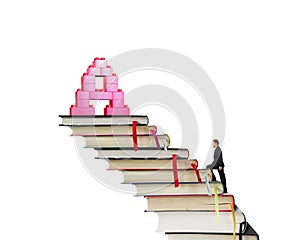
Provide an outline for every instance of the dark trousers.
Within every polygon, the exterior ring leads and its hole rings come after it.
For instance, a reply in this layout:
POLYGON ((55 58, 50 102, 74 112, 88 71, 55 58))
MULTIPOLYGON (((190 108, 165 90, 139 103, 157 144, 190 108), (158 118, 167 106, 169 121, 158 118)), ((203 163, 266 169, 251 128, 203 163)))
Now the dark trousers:
MULTIPOLYGON (((224 166, 221 170, 217 169, 220 177, 221 183, 223 184, 224 192, 225 193, 227 193, 226 177, 225 175, 224 168, 224 166)), ((212 181, 216 181, 216 177, 212 169, 212 181)))

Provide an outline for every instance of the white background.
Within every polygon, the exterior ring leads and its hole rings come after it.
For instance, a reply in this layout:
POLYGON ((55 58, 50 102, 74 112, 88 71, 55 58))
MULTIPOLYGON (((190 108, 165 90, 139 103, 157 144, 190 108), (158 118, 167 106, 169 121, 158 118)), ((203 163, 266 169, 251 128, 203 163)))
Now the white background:
POLYGON ((0 188, 0 239, 142 239, 149 240, 166 238, 163 234, 154 233, 157 222, 156 214, 144 213, 146 202, 143 198, 137 198, 112 191, 98 183, 86 172, 78 158, 73 141, 68 135, 70 131, 58 127, 59 121, 58 114, 67 114, 69 106, 74 100, 74 91, 79 87, 80 77, 95 56, 111 57, 128 50, 149 47, 166 48, 183 54, 198 62, 213 80, 220 93, 225 107, 227 126, 225 143, 223 147, 229 191, 235 195, 237 204, 245 213, 248 220, 260 234, 262 239, 285 239, 297 237, 299 178, 299 102, 300 52, 299 15, 300 5, 298 1, 152 1, 144 2, 140 1, 49 1, 29 1, 1 1, 0 6, 1 44, 0 48, 1 74, 1 143, 0 188))

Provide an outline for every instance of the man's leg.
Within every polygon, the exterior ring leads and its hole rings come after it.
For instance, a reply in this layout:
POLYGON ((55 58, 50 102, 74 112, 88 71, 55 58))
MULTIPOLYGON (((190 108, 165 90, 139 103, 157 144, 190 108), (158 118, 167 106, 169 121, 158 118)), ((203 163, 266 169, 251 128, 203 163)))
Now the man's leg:
POLYGON ((220 179, 223 185, 224 191, 224 193, 227 193, 226 177, 225 175, 224 168, 224 166, 220 171, 218 168, 218 172, 220 176, 220 179))
POLYGON ((216 181, 216 177, 213 171, 213 169, 211 169, 212 177, 212 181, 216 181))

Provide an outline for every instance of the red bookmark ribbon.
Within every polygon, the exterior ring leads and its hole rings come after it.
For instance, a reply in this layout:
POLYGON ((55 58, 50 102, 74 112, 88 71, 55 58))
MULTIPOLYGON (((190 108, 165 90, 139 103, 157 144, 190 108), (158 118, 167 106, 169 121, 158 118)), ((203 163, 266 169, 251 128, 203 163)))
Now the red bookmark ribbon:
POLYGON ((191 167, 194 169, 198 182, 198 183, 202 183, 202 180, 200 176, 199 171, 197 168, 198 168, 198 162, 199 161, 195 160, 191 163, 191 167))
POLYGON ((152 129, 153 130, 150 130, 151 133, 154 138, 156 145, 157 148, 160 148, 160 144, 158 138, 156 134, 156 131, 152 129))
POLYGON ((176 154, 172 154, 172 162, 173 170, 174 182, 175 188, 179 186, 178 174, 177 163, 177 156, 176 154))
POLYGON ((134 151, 137 151, 138 149, 137 133, 136 127, 137 123, 137 121, 133 121, 132 124, 132 135, 134 146, 134 151))

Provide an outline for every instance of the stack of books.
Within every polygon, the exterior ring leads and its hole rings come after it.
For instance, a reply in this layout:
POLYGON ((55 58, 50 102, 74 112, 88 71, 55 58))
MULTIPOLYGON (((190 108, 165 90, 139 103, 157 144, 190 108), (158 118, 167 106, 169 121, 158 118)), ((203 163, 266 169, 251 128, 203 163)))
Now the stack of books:
POLYGON ((62 122, 61 126, 71 127, 73 136, 83 136, 86 141, 86 148, 94 148, 98 153, 98 161, 107 161, 109 165, 108 171, 121 171, 124 176, 124 183, 136 186, 136 196, 143 196, 147 201, 147 207, 146 212, 156 212, 159 217, 158 231, 166 233, 169 240, 185 240, 218 239, 222 240, 233 239, 239 239, 250 240, 259 239, 258 235, 246 220, 245 215, 235 204, 233 194, 223 194, 223 185, 219 182, 212 182, 210 169, 197 169, 198 163, 196 159, 190 159, 188 149, 176 148, 170 148, 170 138, 167 134, 158 135, 156 126, 148 126, 149 121, 147 116, 136 115, 128 116, 75 116, 61 115, 62 122))

